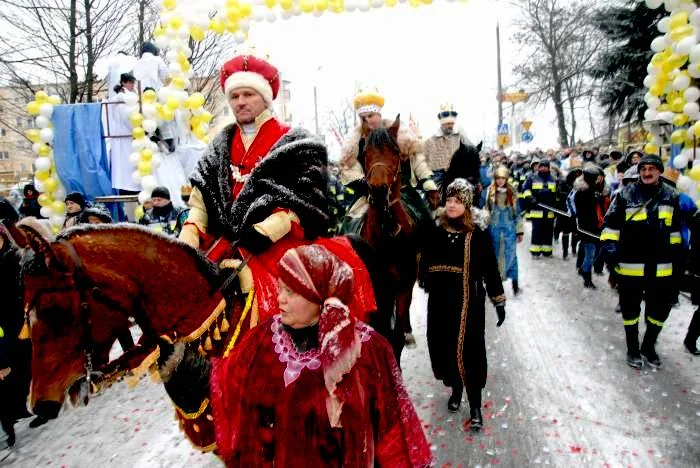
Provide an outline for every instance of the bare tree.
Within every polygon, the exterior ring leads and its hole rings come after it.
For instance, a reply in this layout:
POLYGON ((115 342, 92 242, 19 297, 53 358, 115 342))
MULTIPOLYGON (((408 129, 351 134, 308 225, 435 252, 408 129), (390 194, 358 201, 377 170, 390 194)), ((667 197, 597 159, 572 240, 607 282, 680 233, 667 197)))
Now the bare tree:
POLYGON ((352 104, 348 99, 328 113, 327 124, 336 139, 342 144, 342 141, 345 137, 355 126, 356 113, 352 104))
POLYGON ((521 63, 516 66, 514 70, 524 85, 531 89, 533 103, 543 105, 551 101, 555 109, 560 145, 567 146, 575 142, 576 122, 575 112, 577 101, 589 94, 590 81, 585 75, 590 62, 595 55, 597 46, 595 35, 596 30, 591 26, 589 16, 589 6, 583 2, 558 0, 515 0, 515 4, 520 10, 520 18, 516 23, 518 29, 514 36, 514 40, 523 45, 529 52, 521 63), (567 110, 571 128, 567 128, 567 110))

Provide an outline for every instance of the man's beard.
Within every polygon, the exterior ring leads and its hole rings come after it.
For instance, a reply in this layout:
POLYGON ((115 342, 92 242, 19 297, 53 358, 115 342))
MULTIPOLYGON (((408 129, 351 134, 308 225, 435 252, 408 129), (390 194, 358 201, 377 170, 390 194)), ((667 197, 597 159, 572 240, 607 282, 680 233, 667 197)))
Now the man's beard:
POLYGON ((453 132, 453 128, 447 128, 443 127, 442 130, 443 134, 446 135, 451 135, 453 132))

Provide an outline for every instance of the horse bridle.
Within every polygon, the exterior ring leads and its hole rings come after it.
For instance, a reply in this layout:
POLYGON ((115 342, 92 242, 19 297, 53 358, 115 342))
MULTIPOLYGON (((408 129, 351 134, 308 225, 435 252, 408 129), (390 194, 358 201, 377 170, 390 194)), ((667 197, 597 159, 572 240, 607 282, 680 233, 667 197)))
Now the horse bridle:
MULTIPOLYGON (((400 159, 396 166, 396 169, 393 175, 387 196, 387 208, 390 207, 399 201, 400 201, 400 196, 393 200, 388 200, 391 193, 391 188, 396 182, 399 177, 401 168, 401 163, 400 159)), ((385 167, 390 169, 390 165, 386 163, 382 162, 376 162, 371 164, 368 171, 366 177, 366 179, 368 182, 374 170, 378 167, 385 167)), ((370 202, 372 198, 370 189, 368 197, 370 202)))

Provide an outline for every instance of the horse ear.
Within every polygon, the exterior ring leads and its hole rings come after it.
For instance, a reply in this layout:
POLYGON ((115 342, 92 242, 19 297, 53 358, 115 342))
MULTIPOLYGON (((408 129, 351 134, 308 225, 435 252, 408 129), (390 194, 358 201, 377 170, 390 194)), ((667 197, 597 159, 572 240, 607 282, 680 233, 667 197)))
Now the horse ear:
POLYGON ((51 245, 51 241, 40 232, 40 230, 29 224, 21 223, 15 226, 18 235, 12 234, 13 238, 18 245, 23 248, 29 248, 37 254, 42 255, 46 264, 49 269, 53 269, 59 265, 58 259, 51 245))
POLYGON ((400 126, 400 114, 397 114, 396 119, 388 130, 391 135, 396 139, 397 138, 400 126))
POLYGON ((483 139, 476 147, 477 151, 481 152, 483 145, 483 139))

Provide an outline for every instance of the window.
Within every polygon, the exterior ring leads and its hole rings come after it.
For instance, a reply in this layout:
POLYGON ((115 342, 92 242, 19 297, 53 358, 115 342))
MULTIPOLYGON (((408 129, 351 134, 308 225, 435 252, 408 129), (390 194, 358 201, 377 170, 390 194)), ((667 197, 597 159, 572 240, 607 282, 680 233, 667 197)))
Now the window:
POLYGON ((23 123, 23 121, 22 117, 16 117, 16 123, 17 127, 22 127, 23 123))
POLYGON ((2 137, 6 136, 7 132, 6 133, 6 129, 2 128, 0 128, 0 137, 2 137))
POLYGON ((9 153, 6 151, 0 151, 0 161, 4 161, 9 160, 9 153))
POLYGON ((35 124, 34 118, 28 118, 27 121, 27 128, 33 128, 35 127, 34 123, 35 124))

